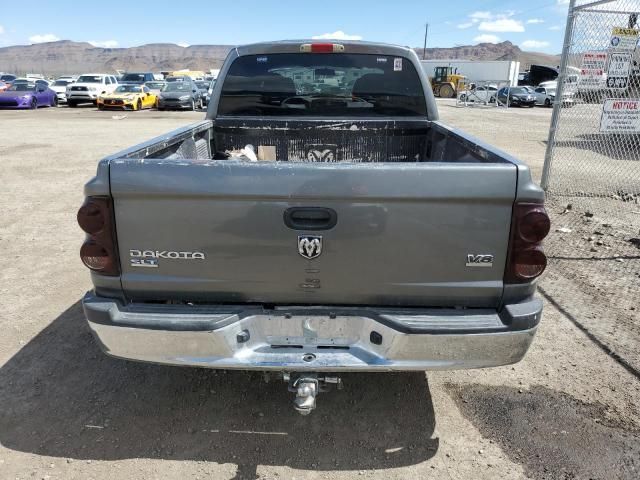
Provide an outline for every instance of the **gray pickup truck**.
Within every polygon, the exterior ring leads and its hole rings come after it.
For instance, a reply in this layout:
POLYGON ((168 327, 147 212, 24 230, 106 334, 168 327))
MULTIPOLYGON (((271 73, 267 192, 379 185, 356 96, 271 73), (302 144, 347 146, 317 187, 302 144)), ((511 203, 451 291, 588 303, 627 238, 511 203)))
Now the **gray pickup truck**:
POLYGON ((294 406, 303 414, 313 410, 317 393, 341 382, 341 371, 395 371, 491 367, 519 362, 528 350, 541 317, 542 301, 534 296, 536 279, 547 266, 541 243, 550 228, 542 190, 532 182, 529 169, 518 160, 440 122, 432 91, 415 53, 409 48, 361 42, 317 43, 310 41, 285 41, 234 48, 223 65, 204 120, 107 157, 99 163, 96 176, 85 185, 86 200, 78 213, 79 226, 88 234, 79 254, 91 273, 94 289, 83 298, 84 312, 101 348, 111 356, 163 364, 273 372, 281 375, 295 395, 294 406))

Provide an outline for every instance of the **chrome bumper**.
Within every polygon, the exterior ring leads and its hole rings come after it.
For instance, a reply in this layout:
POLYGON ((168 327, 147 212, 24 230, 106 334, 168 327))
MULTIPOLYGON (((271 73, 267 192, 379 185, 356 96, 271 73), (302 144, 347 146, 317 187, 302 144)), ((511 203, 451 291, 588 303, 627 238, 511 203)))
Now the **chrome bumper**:
POLYGON ((91 329, 105 353, 120 358, 164 364, 227 369, 334 372, 347 371, 397 371, 476 368, 513 364, 521 360, 531 344, 541 316, 542 302, 537 299, 505 307, 501 313, 485 309, 470 310, 438 309, 372 309, 316 307, 295 307, 264 310, 258 307, 214 307, 135 304, 124 305, 118 301, 87 294, 83 300, 83 307, 91 329))

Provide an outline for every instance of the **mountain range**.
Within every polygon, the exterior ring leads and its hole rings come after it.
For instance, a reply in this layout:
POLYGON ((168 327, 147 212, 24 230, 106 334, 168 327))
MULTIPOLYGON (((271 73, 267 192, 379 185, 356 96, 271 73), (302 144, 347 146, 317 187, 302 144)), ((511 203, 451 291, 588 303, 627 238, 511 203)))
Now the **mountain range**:
MULTIPOLYGON (((195 45, 184 47, 169 43, 158 43, 126 48, 107 48, 95 47, 88 42, 60 41, 27 45, 19 45, 0 48, 0 71, 22 74, 29 73, 38 73, 52 76, 88 72, 143 71, 159 72, 185 68, 195 70, 208 70, 220 67, 232 45, 195 45)), ((541 53, 523 51, 509 41, 496 44, 488 43, 447 48, 427 48, 426 59, 513 60, 520 60, 522 71, 531 64, 558 65, 560 56, 541 53)), ((422 48, 415 48, 421 59, 423 54, 422 48)))

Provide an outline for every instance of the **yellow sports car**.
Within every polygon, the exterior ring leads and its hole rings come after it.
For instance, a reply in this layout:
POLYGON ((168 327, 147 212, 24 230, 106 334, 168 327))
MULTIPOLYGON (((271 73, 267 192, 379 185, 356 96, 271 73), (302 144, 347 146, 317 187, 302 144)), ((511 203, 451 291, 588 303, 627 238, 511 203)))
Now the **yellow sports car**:
POLYGON ((125 85, 117 86, 113 93, 102 95, 98 97, 97 102, 98 109, 116 108, 123 109, 140 110, 144 108, 152 108, 156 106, 157 102, 157 95, 151 92, 149 88, 143 85, 125 85))

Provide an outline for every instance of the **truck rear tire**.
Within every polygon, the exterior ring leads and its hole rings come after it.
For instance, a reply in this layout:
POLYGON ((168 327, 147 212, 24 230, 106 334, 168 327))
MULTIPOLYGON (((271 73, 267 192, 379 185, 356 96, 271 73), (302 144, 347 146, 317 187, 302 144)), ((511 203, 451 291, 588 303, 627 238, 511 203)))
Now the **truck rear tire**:
POLYGON ((439 96, 443 98, 454 98, 455 96, 455 92, 453 88, 449 85, 447 84, 443 84, 445 85, 440 86, 439 92, 439 96))

